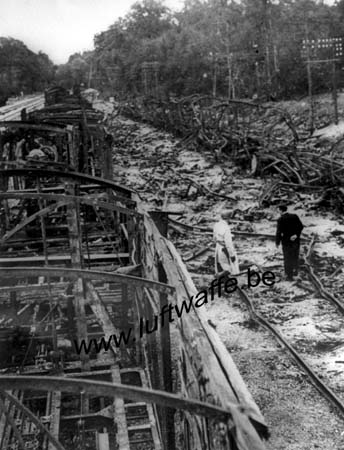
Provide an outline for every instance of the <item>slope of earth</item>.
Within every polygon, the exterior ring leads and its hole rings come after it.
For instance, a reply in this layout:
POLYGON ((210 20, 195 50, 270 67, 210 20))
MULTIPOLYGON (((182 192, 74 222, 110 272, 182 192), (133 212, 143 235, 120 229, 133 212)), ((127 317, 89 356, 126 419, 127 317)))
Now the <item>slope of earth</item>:
MULTIPOLYGON (((275 207, 261 209, 258 201, 264 190, 264 181, 242 175, 228 160, 215 164, 210 155, 200 154, 187 148, 168 134, 126 119, 109 115, 107 124, 115 139, 114 156, 114 179, 135 189, 150 209, 161 209, 172 212, 168 236, 175 244, 184 259, 198 289, 208 287, 214 276, 214 245, 212 241, 212 227, 222 209, 227 209, 231 215, 230 224, 235 233, 234 240, 242 272, 247 268, 274 273, 276 282, 271 288, 261 284, 254 288, 247 288, 247 274, 240 275, 239 283, 250 297, 257 311, 279 330, 332 391, 344 402, 344 320, 339 311, 319 294, 308 278, 304 267, 299 280, 292 283, 283 280, 283 261, 281 251, 274 248, 274 234, 278 213, 275 207)), ((257 325, 251 318, 245 305, 236 293, 218 298, 204 306, 209 323, 214 326, 225 343, 270 427, 271 437, 267 445, 267 449, 306 450, 321 448, 325 450, 344 450, 344 423, 337 411, 321 396, 303 371, 298 368, 289 353, 279 345, 272 335, 257 325)), ((306 253, 313 233, 317 236, 312 259, 315 271, 326 287, 339 297, 344 291, 344 275, 341 269, 344 258, 344 221, 327 212, 315 209, 312 195, 303 195, 291 192, 289 197, 305 226, 302 254, 306 253)))

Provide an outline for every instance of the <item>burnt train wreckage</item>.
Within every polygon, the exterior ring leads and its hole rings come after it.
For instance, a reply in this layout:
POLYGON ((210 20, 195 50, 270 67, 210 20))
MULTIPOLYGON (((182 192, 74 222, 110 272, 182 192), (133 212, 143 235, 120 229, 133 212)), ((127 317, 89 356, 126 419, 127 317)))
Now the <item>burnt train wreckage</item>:
POLYGON ((51 89, 46 94, 46 108, 30 113, 23 121, 0 122, 1 183, 0 294, 0 446, 1 450, 20 449, 84 449, 113 450, 232 449, 249 450, 265 448, 262 439, 267 437, 267 428, 234 363, 214 330, 202 316, 203 312, 194 308, 171 325, 166 323, 150 334, 138 335, 139 318, 153 319, 168 304, 180 304, 196 292, 194 285, 173 245, 164 236, 167 224, 158 212, 151 216, 142 208, 135 192, 112 181, 111 139, 101 124, 102 115, 79 97, 60 96, 60 91, 51 89), (103 336, 109 347, 78 352, 76 347, 83 342, 100 342, 103 336), (126 344, 118 346, 112 337, 129 331, 133 333, 126 344))

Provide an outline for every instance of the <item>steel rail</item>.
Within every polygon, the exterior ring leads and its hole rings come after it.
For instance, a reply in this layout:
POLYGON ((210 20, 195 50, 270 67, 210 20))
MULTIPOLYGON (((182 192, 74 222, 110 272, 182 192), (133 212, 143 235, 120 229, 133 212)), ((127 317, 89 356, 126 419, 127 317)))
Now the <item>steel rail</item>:
POLYGON ((11 104, 3 105, 5 106, 0 107, 0 115, 7 115, 16 112, 20 112, 20 110, 24 108, 28 108, 36 105, 37 104, 43 104, 44 106, 44 95, 37 95, 31 98, 22 99, 11 104))
POLYGON ((0 267, 1 280, 5 277, 12 278, 17 278, 41 276, 62 277, 74 280, 80 278, 88 280, 97 280, 109 282, 114 281, 120 282, 124 284, 145 287, 161 292, 173 295, 176 289, 173 286, 159 282, 143 278, 133 276, 110 272, 57 267, 0 267))
POLYGON ((329 301, 344 315, 344 305, 333 295, 325 289, 321 282, 319 278, 315 275, 314 270, 309 260, 312 252, 313 247, 316 241, 316 237, 314 236, 310 245, 307 253, 305 256, 305 266, 308 272, 310 278, 312 282, 316 288, 319 294, 325 299, 329 301))
POLYGON ((257 312, 251 300, 245 292, 238 286, 237 290, 247 306, 252 319, 274 334, 277 339, 290 353, 300 368, 304 370, 320 393, 334 406, 336 407, 342 417, 344 418, 344 405, 340 398, 327 386, 322 381, 319 377, 292 346, 276 328, 271 325, 268 321, 257 312))
POLYGON ((0 114, 2 114, 13 111, 15 109, 17 109, 26 105, 30 105, 32 103, 36 103, 36 102, 44 100, 44 96, 43 94, 40 94, 33 96, 30 98, 23 98, 10 104, 6 104, 6 105, 0 107, 0 114))
POLYGON ((44 99, 41 100, 38 100, 29 104, 21 106, 20 108, 12 108, 12 110, 11 111, 0 114, 0 119, 3 121, 21 120, 21 113, 22 109, 25 109, 27 113, 44 108, 44 99))

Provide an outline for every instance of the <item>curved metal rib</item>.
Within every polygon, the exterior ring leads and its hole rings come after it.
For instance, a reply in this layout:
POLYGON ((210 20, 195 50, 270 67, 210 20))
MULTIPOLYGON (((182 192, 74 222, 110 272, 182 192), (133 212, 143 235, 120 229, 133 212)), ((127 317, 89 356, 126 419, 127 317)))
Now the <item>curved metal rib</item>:
POLYGON ((1 267, 0 272, 1 278, 8 277, 13 278, 37 276, 63 277, 74 280, 81 278, 88 280, 96 280, 112 282, 116 281, 124 284, 138 286, 153 289, 159 292, 163 292, 168 294, 172 294, 176 291, 173 286, 159 282, 143 278, 111 272, 67 268, 53 267, 1 267))
POLYGON ((90 195, 86 196, 80 196, 60 194, 39 193, 28 193, 11 191, 9 192, 0 192, 0 200, 5 199, 40 199, 45 200, 66 201, 68 200, 73 201, 77 201, 81 203, 113 211, 117 211, 126 214, 131 215, 142 216, 137 211, 126 208, 118 205, 112 202, 108 202, 104 201, 100 198, 92 197, 90 195))
POLYGON ((101 186, 114 189, 114 190, 126 195, 130 198, 135 191, 117 184, 112 181, 78 172, 67 172, 56 170, 49 169, 27 168, 18 168, 14 169, 10 168, 8 169, 0 169, 0 177, 9 177, 16 176, 33 177, 37 178, 38 177, 50 178, 56 177, 81 181, 86 181, 92 184, 98 184, 101 186))

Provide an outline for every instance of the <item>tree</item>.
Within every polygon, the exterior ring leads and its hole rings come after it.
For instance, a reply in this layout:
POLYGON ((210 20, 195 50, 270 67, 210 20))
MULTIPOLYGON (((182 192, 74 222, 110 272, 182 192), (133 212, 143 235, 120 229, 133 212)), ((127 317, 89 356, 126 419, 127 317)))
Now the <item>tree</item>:
MULTIPOLYGON (((225 97, 252 97, 256 92, 261 99, 286 98, 307 93, 307 78, 305 64, 301 54, 302 42, 306 35, 306 24, 310 38, 344 36, 344 25, 340 17, 344 16, 344 0, 340 0, 337 5, 328 5, 321 1, 311 0, 186 0, 182 12, 172 12, 160 0, 144 0, 134 4, 126 16, 117 20, 105 31, 95 36, 95 51, 87 55, 73 55, 67 65, 60 67, 57 74, 64 79, 82 79, 85 84, 91 71, 93 75, 94 87, 124 96, 150 94, 167 96, 172 93, 181 96, 195 93, 212 94, 225 97)), ((328 88, 328 75, 324 66, 314 73, 314 86, 320 91, 328 88)))
POLYGON ((52 62, 47 55, 41 52, 36 54, 27 48, 24 43, 16 39, 0 37, 0 102, 4 103, 9 96, 21 94, 21 92, 28 93, 42 91, 52 80, 54 76, 55 68, 52 62))

